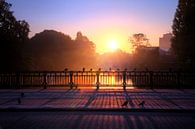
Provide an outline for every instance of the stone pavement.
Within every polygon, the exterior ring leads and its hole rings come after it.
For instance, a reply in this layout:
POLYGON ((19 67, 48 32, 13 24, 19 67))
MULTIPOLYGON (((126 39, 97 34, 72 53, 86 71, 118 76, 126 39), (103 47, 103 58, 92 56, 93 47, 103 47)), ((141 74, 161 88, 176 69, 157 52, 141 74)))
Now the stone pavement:
POLYGON ((0 129, 195 129, 195 113, 177 113, 147 112, 75 112, 67 111, 69 112, 63 111, 45 112, 25 112, 0 112, 0 129))
POLYGON ((54 88, 52 89, 27 89, 9 90, 11 89, 5 90, 0 90, 0 110, 11 109, 57 109, 80 110, 107 110, 105 111, 112 110, 141 110, 186 110, 195 111, 195 89, 189 89, 180 90, 174 89, 175 90, 166 89, 156 89, 152 90, 148 89, 133 89, 125 91, 121 90, 74 90, 70 90, 61 88, 61 89, 54 88), (127 99, 129 103, 125 108, 121 106, 127 99), (145 101, 144 107, 139 106, 139 102, 145 101), (24 97, 20 97, 22 92, 24 93, 24 97), (21 102, 19 105, 18 98, 20 98, 21 102))

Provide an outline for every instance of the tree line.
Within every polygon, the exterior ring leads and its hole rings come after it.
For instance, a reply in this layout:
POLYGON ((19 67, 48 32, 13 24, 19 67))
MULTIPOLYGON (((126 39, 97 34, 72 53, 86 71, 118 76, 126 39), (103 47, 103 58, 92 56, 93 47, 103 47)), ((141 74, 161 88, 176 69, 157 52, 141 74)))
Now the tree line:
POLYGON ((34 70, 62 70, 65 68, 78 69, 82 66, 83 67, 92 68, 97 65, 96 64, 96 59, 95 44, 89 40, 86 36, 83 36, 81 32, 78 32, 76 37, 74 40, 70 38, 70 36, 63 34, 63 33, 52 30, 45 30, 43 31, 44 32, 38 33, 29 40, 28 44, 26 44, 25 49, 25 55, 29 55, 29 56, 25 58, 31 57, 28 62, 27 66, 31 66, 27 69, 34 70))

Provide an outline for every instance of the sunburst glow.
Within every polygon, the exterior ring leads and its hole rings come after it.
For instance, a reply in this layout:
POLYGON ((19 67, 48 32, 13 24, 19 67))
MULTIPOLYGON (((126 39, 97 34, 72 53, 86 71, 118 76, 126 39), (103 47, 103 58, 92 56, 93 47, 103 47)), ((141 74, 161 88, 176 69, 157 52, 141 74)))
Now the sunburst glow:
POLYGON ((110 51, 116 51, 114 50, 118 49, 119 45, 118 47, 118 42, 115 40, 110 40, 109 42, 108 40, 107 46, 110 51))

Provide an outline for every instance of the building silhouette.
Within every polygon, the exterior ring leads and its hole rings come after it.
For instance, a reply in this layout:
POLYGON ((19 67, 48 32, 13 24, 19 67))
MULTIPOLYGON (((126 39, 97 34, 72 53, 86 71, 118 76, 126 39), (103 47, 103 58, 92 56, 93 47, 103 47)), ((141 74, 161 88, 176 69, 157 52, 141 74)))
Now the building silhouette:
POLYGON ((159 38, 159 48, 162 50, 167 52, 167 50, 168 52, 171 47, 171 42, 172 34, 170 33, 165 33, 167 34, 163 34, 163 36, 159 38))

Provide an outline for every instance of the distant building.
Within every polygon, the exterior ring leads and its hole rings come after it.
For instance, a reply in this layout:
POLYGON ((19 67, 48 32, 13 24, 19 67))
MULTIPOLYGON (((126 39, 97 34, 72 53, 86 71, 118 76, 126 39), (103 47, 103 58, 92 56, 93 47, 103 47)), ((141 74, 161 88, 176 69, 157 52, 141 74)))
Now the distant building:
POLYGON ((170 33, 166 33, 168 34, 163 34, 163 37, 160 37, 159 40, 159 48, 162 50, 167 52, 167 50, 168 52, 171 47, 171 42, 172 34, 170 33))

